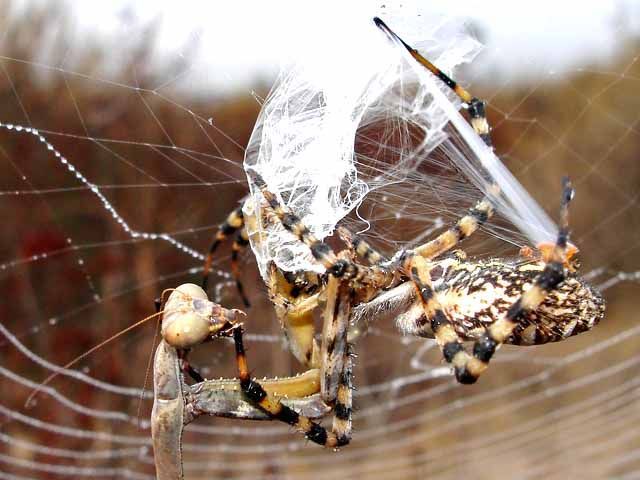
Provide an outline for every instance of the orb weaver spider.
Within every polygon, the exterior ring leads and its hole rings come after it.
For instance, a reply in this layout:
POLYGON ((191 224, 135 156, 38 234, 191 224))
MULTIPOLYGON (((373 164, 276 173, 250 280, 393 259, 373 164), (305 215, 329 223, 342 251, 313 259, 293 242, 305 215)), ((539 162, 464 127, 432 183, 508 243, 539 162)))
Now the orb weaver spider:
MULTIPOLYGON (((330 435, 320 427, 300 428, 310 440, 325 446, 334 447, 345 445, 351 439, 351 341, 348 337, 350 322, 357 324, 367 323, 375 312, 399 308, 398 326, 403 333, 435 339, 446 362, 452 366, 457 380, 464 384, 473 384, 486 369, 495 352, 502 344, 535 345, 558 341, 591 329, 604 315, 604 299, 578 275, 577 248, 569 242, 568 207, 575 193, 568 179, 564 178, 560 206, 560 227, 555 243, 537 245, 537 251, 530 250, 525 261, 498 259, 487 261, 467 260, 466 254, 452 249, 476 231, 494 215, 491 196, 483 198, 451 227, 434 239, 412 249, 402 250, 388 259, 361 239, 340 228, 340 235, 350 246, 337 253, 325 242, 316 238, 295 213, 286 208, 258 173, 249 169, 247 173, 251 183, 260 191, 266 204, 263 210, 266 221, 276 221, 308 247, 315 261, 325 269, 324 275, 311 272, 285 272, 270 264, 267 282, 269 294, 293 354, 306 368, 320 369, 320 391, 322 400, 333 409, 335 420, 330 435), (323 302, 325 306, 320 345, 316 341, 312 313, 323 302), (473 340, 473 348, 469 353, 462 344, 473 340)), ((484 102, 469 93, 400 38, 378 17, 373 21, 390 39, 405 48, 416 61, 435 75, 463 101, 472 127, 488 147, 492 147, 484 102)), ((248 306, 239 278, 238 255, 249 242, 245 223, 257 221, 253 216, 245 216, 242 204, 231 213, 216 234, 205 263, 202 283, 205 288, 213 255, 218 245, 230 235, 236 233, 232 251, 232 270, 242 296, 248 306)), ((264 389, 243 388, 248 399, 274 418, 293 424, 294 414, 282 415, 278 402, 265 401, 264 389)), ((490 195, 496 195, 500 188, 495 184, 490 187, 490 195)))

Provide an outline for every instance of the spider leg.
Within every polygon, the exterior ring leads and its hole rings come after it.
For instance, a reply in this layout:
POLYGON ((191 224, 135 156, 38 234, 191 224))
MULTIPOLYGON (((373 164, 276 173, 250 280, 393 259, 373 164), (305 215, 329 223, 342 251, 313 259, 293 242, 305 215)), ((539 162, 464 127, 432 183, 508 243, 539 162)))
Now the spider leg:
POLYGON ((335 253, 329 245, 315 237, 307 227, 302 222, 300 218, 280 203, 275 194, 268 190, 266 183, 262 177, 255 171, 250 170, 246 173, 251 176, 254 183, 260 189, 270 208, 280 221, 285 229, 293 234, 301 241, 309 247, 314 258, 326 268, 332 275, 340 277, 345 273, 346 266, 339 262, 335 253))
POLYGON ((177 349, 180 368, 184 374, 188 374, 195 382, 201 382, 205 380, 203 376, 199 372, 196 368, 191 365, 188 359, 188 350, 181 349, 177 349))
POLYGON ((239 271, 237 261, 239 253, 245 248, 248 243, 248 238, 244 226, 244 218, 242 210, 244 202, 243 200, 240 206, 233 210, 222 224, 220 224, 210 246, 203 268, 203 274, 201 282, 201 286, 206 292, 215 252, 220 244, 228 238, 232 234, 239 231, 232 248, 232 272, 239 292, 243 302, 246 307, 250 306, 244 292, 243 286, 239 279, 239 271))
POLYGON ((366 267, 355 263, 344 257, 340 258, 328 244, 316 238, 300 218, 283 205, 273 193, 269 191, 263 178, 256 172, 248 169, 247 173, 251 178, 254 184, 260 189, 270 208, 278 218, 285 229, 294 235, 309 248, 314 259, 324 266, 329 274, 334 277, 346 280, 357 281, 363 284, 382 287, 388 285, 393 279, 393 274, 390 270, 377 266, 366 267))
MULTIPOLYGON (((327 448, 336 448, 347 444, 350 439, 350 420, 351 410, 350 405, 338 408, 336 404, 333 429, 329 433, 324 427, 305 416, 299 414, 281 402, 278 397, 265 390, 257 380, 250 378, 242 337, 242 327, 238 326, 234 329, 233 334, 236 352, 236 357, 239 373, 240 385, 246 397, 258 407, 275 419, 285 422, 305 434, 306 438, 327 448), (340 419, 338 415, 348 415, 349 419, 346 431, 341 430, 345 421, 340 419)), ((348 395, 350 399, 350 384, 345 386, 349 391, 348 395)), ((350 381, 350 374, 344 379, 350 381)))
POLYGON ((337 437, 341 445, 346 445, 351 440, 352 418, 352 380, 353 358, 352 346, 347 341, 347 336, 352 303, 352 290, 348 283, 333 277, 329 277, 326 291, 326 302, 324 314, 321 348, 321 358, 320 393, 323 400, 333 406, 334 414, 332 430, 337 437))
POLYGON ((471 119, 471 126, 484 142, 487 146, 492 147, 490 132, 490 128, 486 116, 484 101, 475 97, 461 86, 453 79, 446 74, 403 40, 378 17, 374 17, 374 23, 392 39, 403 45, 414 59, 438 78, 458 96, 463 101, 471 119))
POLYGON ((425 313, 425 325, 417 325, 416 334, 427 336, 431 330, 442 352, 444 359, 454 367, 456 378, 460 383, 466 384, 473 383, 487 366, 478 359, 473 357, 465 350, 461 339, 455 330, 437 298, 431 281, 429 263, 424 257, 417 255, 411 255, 405 261, 405 269, 409 272, 409 276, 418 290, 418 295, 425 313))
POLYGON ((428 259, 433 259, 453 248, 459 243, 477 231, 479 227, 492 217, 494 211, 491 203, 486 197, 469 210, 468 214, 459 219, 454 226, 444 232, 434 239, 413 249, 413 252, 428 259))
POLYGON ((249 244, 249 238, 246 229, 244 227, 240 229, 235 238, 232 246, 231 263, 231 272, 236 284, 237 289, 245 307, 250 308, 250 303, 244 291, 243 285, 240 279, 241 277, 239 265, 239 256, 246 248, 249 244))
MULTIPOLYGON (((485 102, 472 95, 455 81, 404 41, 379 18, 375 16, 374 23, 392 39, 403 45, 417 62, 431 72, 456 94, 464 103, 469 114, 471 126, 488 147, 492 148, 489 123, 486 117, 485 102)), ((414 249, 416 253, 429 259, 434 258, 452 248, 473 233, 484 223, 493 216, 493 208, 489 198, 497 196, 500 192, 499 186, 494 182, 489 187, 489 195, 481 200, 462 218, 451 228, 433 240, 414 249)))
POLYGON ((574 195, 574 191, 568 178, 564 178, 560 210, 560 227, 556 243, 544 268, 536 278, 533 285, 526 291, 513 303, 504 316, 488 327, 479 339, 474 343, 473 352, 475 358, 487 365, 498 346, 505 342, 525 315, 537 309, 551 291, 557 288, 566 279, 566 270, 565 265, 569 235, 568 220, 568 206, 574 195))
POLYGON ((348 444, 350 442, 352 433, 352 405, 353 383, 352 385, 353 359, 354 355, 352 349, 352 345, 347 342, 345 352, 343 369, 339 381, 336 399, 333 409, 334 415, 332 426, 332 430, 336 435, 341 446, 348 444))
POLYGON ((340 381, 340 376, 343 372, 347 348, 347 333, 352 302, 352 290, 348 283, 330 276, 326 289, 326 302, 323 317, 323 325, 320 357, 321 379, 321 393, 323 400, 332 405, 337 398, 340 381))
POLYGON ((352 233, 344 227, 338 227, 338 234, 343 241, 348 244, 358 257, 366 261, 371 265, 377 265, 389 260, 370 245, 370 244, 357 235, 352 233))

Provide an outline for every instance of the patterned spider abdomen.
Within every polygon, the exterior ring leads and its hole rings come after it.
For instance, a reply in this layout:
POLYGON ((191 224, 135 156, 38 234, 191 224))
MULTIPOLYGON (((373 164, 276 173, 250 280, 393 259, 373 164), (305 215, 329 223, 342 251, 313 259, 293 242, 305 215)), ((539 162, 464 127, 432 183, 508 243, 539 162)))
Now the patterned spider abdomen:
MULTIPOLYGON (((431 272, 434 287, 438 301, 458 335, 464 340, 473 340, 479 337, 484 329, 505 316, 507 311, 523 292, 531 287, 536 277, 544 268, 544 262, 527 263, 498 260, 454 262, 438 262, 431 272)), ((520 345, 535 345, 558 341, 593 328, 604 316, 605 302, 599 293, 578 276, 570 274, 556 289, 551 291, 538 309, 525 315, 505 343, 520 345)), ((370 302, 357 307, 352 318, 352 324, 368 323, 377 315, 395 313, 398 328, 406 334, 433 338, 433 334, 421 303, 416 297, 416 291, 411 282, 406 282, 382 294, 370 302)))
MULTIPOLYGON (((512 263, 499 260, 458 263, 443 271, 441 277, 434 281, 434 286, 442 306, 458 334, 465 340, 477 338, 485 328, 504 316, 511 305, 528 289, 532 286, 536 277, 544 268, 544 262, 526 263, 512 263)), ((547 297, 537 309, 524 315, 506 343, 521 345, 532 345, 558 341, 573 335, 589 330, 603 318, 605 306, 602 296, 582 279, 574 275, 569 275, 556 289, 549 292, 547 297)))

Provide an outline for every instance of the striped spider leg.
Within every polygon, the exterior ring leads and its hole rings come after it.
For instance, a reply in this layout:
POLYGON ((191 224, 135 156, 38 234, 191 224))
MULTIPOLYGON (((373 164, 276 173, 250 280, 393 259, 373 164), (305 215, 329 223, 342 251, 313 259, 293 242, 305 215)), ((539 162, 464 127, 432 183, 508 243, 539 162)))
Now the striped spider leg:
MULTIPOLYGON (((374 17, 374 23, 393 41, 398 43, 404 47, 416 61, 434 75, 456 94, 464 103, 463 105, 469 115, 472 128, 489 148, 493 148, 490 133, 490 129, 486 114, 486 106, 484 101, 474 96, 403 40, 378 17, 374 17)), ((414 249, 416 253, 428 259, 432 259, 451 249, 459 242, 473 233, 493 216, 494 211, 490 197, 496 197, 500 192, 500 187, 494 182, 488 188, 489 195, 482 199, 470 210, 469 214, 459 220, 456 225, 445 234, 414 249)))
POLYGON ((236 330, 234 334, 241 386, 247 398, 273 418, 287 423, 303 433, 306 438, 320 445, 330 448, 336 448, 347 445, 351 440, 352 388, 352 357, 350 347, 347 343, 347 328, 351 305, 349 289, 335 279, 329 279, 327 286, 327 303, 325 309, 322 348, 322 359, 320 371, 320 383, 321 399, 331 406, 333 413, 333 421, 331 431, 327 431, 323 426, 293 411, 268 392, 255 380, 250 378, 240 331, 236 330), (325 394, 327 377, 331 382, 331 386, 336 386, 332 397, 325 394), (335 372, 338 378, 333 378, 335 372), (327 403, 326 398, 332 400, 327 403))
POLYGON ((250 303, 244 291, 239 268, 239 256, 249 243, 243 212, 242 210, 246 199, 242 199, 238 207, 231 212, 223 223, 219 225, 211 243, 204 263, 201 283, 201 287, 206 291, 208 286, 208 281, 211 271, 214 256, 218 246, 233 234, 236 234, 232 245, 231 264, 231 272, 239 294, 245 307, 250 307, 250 303))
POLYGON ((458 96, 464 103, 470 117, 472 127, 484 142, 487 146, 491 147, 490 128, 486 117, 484 101, 472 95, 422 55, 415 49, 409 45, 392 30, 378 17, 374 17, 373 21, 377 27, 381 29, 390 39, 402 45, 419 64, 423 66, 438 78, 458 96))

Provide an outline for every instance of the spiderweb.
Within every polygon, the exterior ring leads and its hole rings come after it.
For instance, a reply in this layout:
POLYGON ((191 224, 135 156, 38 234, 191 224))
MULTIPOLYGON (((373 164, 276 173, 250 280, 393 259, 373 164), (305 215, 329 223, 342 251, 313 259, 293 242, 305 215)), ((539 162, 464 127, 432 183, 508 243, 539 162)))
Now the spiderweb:
MULTIPOLYGON (((122 29, 106 46, 89 36, 69 36, 73 23, 63 8, 13 10, 3 3, 0 51, 0 212, 4 221, 0 245, 0 393, 0 478, 154 478, 148 419, 152 396, 146 370, 156 338, 154 321, 115 340, 69 371, 58 367, 153 311, 153 301, 163 289, 199 279, 202 260, 217 225, 248 191, 243 168, 244 149, 271 81, 233 88, 236 79, 217 80, 215 89, 192 91, 206 73, 195 59, 198 43, 188 40, 154 62, 154 26, 124 17, 122 29), (59 369, 62 374, 37 396, 35 405, 26 409, 23 402, 38 382, 59 369)), ((539 61, 513 76, 499 66, 488 68, 499 47, 489 43, 473 64, 455 74, 476 95, 487 100, 497 154, 552 218, 556 218, 561 175, 569 173, 578 192, 570 210, 573 239, 582 251, 583 274, 603 292, 608 302, 607 316, 595 330, 558 344, 527 348, 505 347, 498 352, 488 373, 475 386, 457 386, 432 342, 399 336, 390 319, 380 319, 357 346, 354 440, 340 454, 324 451, 278 423, 201 419, 186 428, 184 442, 186 478, 450 478, 467 474, 482 478, 592 477, 640 478, 640 439, 637 414, 639 343, 635 296, 640 292, 640 226, 638 222, 640 121, 638 38, 622 15, 614 18, 617 36, 605 59, 591 58, 559 68, 539 61)), ((447 164, 435 161, 397 182, 369 192, 364 203, 341 221, 387 254, 430 238, 476 200, 477 189, 447 164)), ((249 362, 256 376, 287 375, 301 370, 286 349, 250 253, 243 262, 245 283, 253 303, 247 319, 249 362)), ((527 239, 503 217, 463 245, 469 255, 513 255, 527 239)), ((207 377, 234 376, 233 347, 220 340, 197 349, 193 360, 207 377)), ((394 137, 378 124, 359 136, 360 165, 382 152, 393 157, 394 137)), ((229 284, 228 248, 219 253, 212 281, 219 302, 239 307, 236 291, 229 284)))

